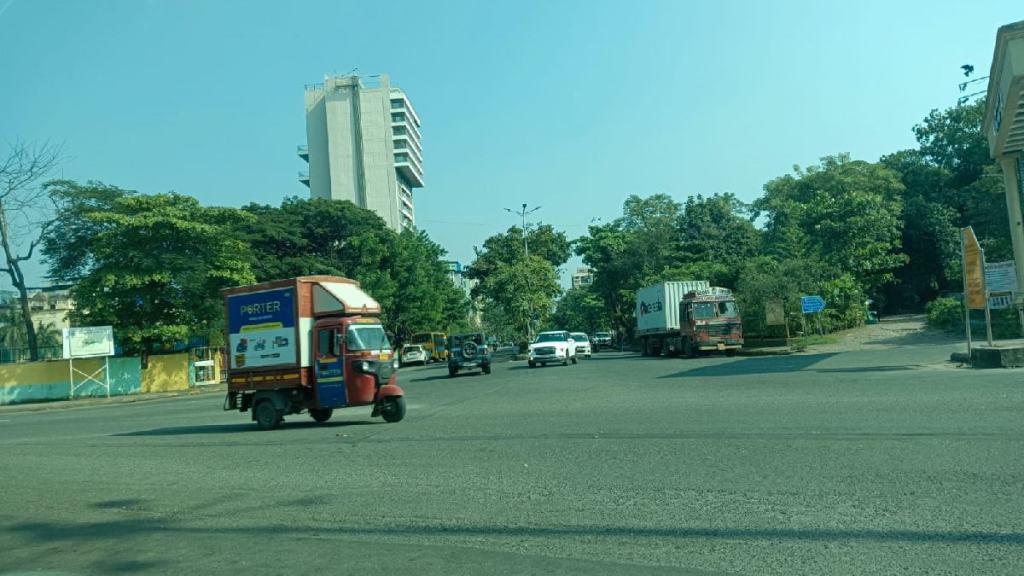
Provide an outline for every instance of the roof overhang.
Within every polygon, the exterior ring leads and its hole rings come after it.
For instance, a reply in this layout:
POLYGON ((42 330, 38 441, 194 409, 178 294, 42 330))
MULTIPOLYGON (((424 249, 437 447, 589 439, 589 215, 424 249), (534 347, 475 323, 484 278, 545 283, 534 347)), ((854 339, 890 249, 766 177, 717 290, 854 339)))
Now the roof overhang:
POLYGON ((997 158, 1024 150, 1024 78, 1024 20, 999 27, 989 78, 984 123, 984 130, 989 142, 991 157, 997 158))

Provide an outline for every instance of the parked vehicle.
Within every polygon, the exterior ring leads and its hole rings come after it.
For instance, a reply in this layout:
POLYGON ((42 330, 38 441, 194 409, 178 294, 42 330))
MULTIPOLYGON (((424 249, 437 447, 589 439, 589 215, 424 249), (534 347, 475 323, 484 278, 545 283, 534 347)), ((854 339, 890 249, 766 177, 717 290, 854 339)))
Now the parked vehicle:
POLYGON ((710 286, 706 280, 666 282, 643 288, 637 292, 636 316, 637 320, 637 334, 640 338, 642 354, 646 356, 675 356, 681 354, 693 356, 702 351, 720 350, 732 356, 743 343, 739 310, 734 297, 728 289, 710 286))
POLYGON ((575 333, 571 333, 570 336, 575 342, 575 353, 577 356, 581 355, 587 358, 592 357, 592 345, 589 336, 584 333, 579 332, 575 333))
POLYGON ((471 369, 479 369, 484 374, 491 374, 491 363, 490 352, 482 333, 469 333, 451 336, 448 348, 450 352, 448 363, 449 377, 456 377, 460 371, 471 369))
POLYGON ((548 363, 560 362, 562 365, 577 364, 575 342, 568 331, 548 331, 540 333, 529 346, 528 365, 532 369, 539 364, 544 367, 548 363))
POLYGON ((403 389, 396 385, 398 360, 393 357, 389 340, 380 322, 380 305, 360 288, 358 282, 337 276, 306 276, 223 290, 227 319, 227 340, 230 350, 227 375, 228 389, 224 404, 224 410, 251 411, 253 419, 261 430, 274 429, 286 416, 307 411, 316 422, 326 422, 336 408, 373 405, 372 414, 392 423, 402 420, 406 409, 403 389))
POLYGON ((410 365, 412 364, 425 365, 428 358, 427 353, 421 345, 411 344, 401 347, 399 359, 400 361, 400 366, 410 365))
POLYGON ((610 332, 596 332, 593 339, 593 351, 598 352, 604 349, 614 349, 614 335, 610 332))
POLYGON ((448 359, 447 336, 444 332, 425 332, 413 334, 410 339, 409 343, 421 345, 428 355, 428 361, 433 361, 440 362, 448 359))

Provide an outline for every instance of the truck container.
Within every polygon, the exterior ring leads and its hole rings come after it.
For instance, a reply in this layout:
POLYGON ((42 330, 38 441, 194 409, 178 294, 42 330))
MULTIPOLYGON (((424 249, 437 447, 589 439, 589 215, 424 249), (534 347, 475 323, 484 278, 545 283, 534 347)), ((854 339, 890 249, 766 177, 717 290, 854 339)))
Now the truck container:
POLYGON ((335 276, 305 276, 224 290, 228 354, 228 388, 224 410, 252 411, 252 418, 262 430, 279 426, 286 415, 307 411, 316 422, 328 421, 334 409, 349 406, 373 405, 373 416, 381 415, 389 423, 401 420, 405 412, 404 392, 396 385, 397 362, 379 318, 381 306, 352 280, 335 276))

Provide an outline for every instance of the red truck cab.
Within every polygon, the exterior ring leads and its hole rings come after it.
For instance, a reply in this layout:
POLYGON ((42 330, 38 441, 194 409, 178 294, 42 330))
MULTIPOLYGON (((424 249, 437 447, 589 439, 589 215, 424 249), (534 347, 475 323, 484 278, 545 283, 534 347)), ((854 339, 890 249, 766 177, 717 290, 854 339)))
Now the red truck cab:
POLYGON ((692 357, 703 351, 723 351, 730 356, 734 355, 743 345, 742 321, 739 308, 731 291, 721 287, 712 287, 702 290, 697 290, 686 293, 680 303, 680 331, 683 355, 692 357))

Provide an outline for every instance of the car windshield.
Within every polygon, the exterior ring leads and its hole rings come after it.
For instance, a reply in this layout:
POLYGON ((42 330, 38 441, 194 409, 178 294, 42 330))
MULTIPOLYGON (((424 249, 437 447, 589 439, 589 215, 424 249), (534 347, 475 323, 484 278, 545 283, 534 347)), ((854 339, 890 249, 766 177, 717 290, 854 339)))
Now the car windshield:
POLYGON ((575 341, 580 342, 585 342, 589 340, 588 336, 586 334, 582 333, 572 333, 571 336, 575 341))
POLYGON ((348 328, 347 345, 349 351, 384 350, 390 348, 390 343, 382 325, 355 325, 348 328))
POLYGON ((549 342, 560 342, 568 340, 568 335, 563 332, 553 332, 551 333, 540 333, 535 340, 536 343, 549 342))
POLYGON ((402 351, 406 353, 415 352, 422 352, 423 350, 421 346, 417 345, 408 345, 403 347, 402 351))
POLYGON ((597 332, 594 337, 602 338, 609 337, 612 335, 608 332, 597 332))

